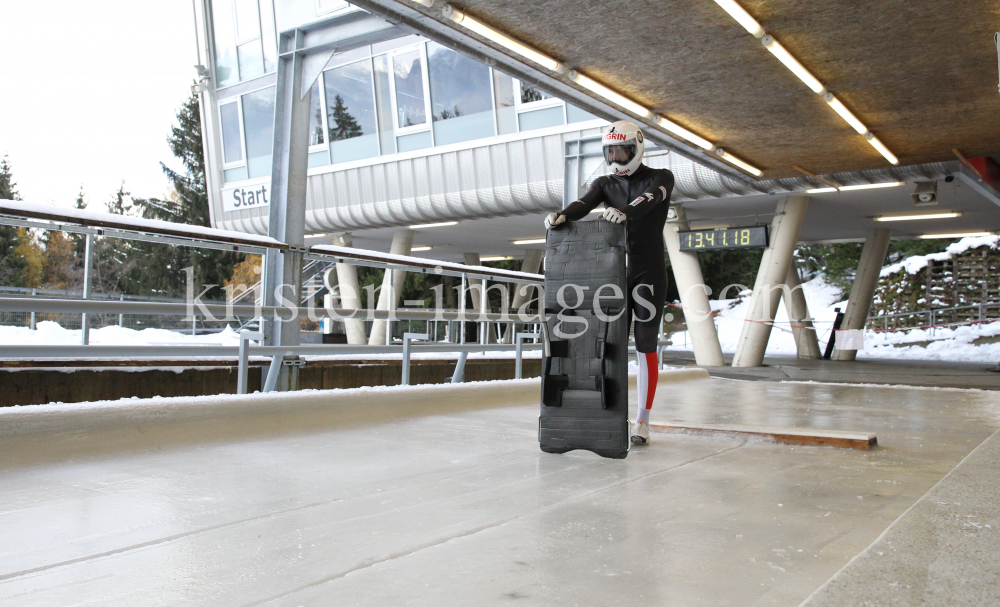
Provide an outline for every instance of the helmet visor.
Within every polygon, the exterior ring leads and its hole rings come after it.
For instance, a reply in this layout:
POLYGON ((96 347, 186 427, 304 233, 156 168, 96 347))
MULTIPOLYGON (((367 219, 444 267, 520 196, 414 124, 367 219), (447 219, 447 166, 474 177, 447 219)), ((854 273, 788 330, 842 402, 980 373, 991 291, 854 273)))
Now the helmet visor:
POLYGON ((604 146, 604 156, 606 161, 609 165, 613 164, 626 165, 636 156, 636 144, 613 144, 604 146))

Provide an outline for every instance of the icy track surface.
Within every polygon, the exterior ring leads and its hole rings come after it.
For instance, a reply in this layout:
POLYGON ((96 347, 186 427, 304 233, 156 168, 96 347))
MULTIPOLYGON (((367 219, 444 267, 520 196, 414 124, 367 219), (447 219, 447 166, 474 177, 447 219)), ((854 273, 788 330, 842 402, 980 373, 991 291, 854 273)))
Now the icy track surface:
MULTIPOLYGON (((736 438, 654 433, 650 447, 633 449, 626 460, 605 460, 588 453, 544 454, 537 449, 537 386, 501 406, 445 398, 446 388, 385 388, 356 393, 341 415, 329 415, 342 401, 337 391, 311 393, 309 410, 284 404, 263 415, 255 405, 268 395, 233 403, 231 415, 172 423, 140 416, 105 427, 75 423, 68 431, 5 437, 0 443, 0 523, 4 539, 0 553, 0 603, 6 607, 37 605, 508 605, 573 605, 796 606, 841 569, 1000 426, 1000 414, 994 393, 919 390, 701 379, 671 384, 658 391, 651 421, 786 426, 877 432, 881 447, 873 451, 787 446, 736 438), (433 394, 416 413, 403 404, 433 394)), ((965 517, 967 510, 947 503, 942 512, 965 517)), ((502 381, 485 386, 488 395, 503 391, 502 381)), ((898 581, 913 586, 922 572, 898 581)), ((144 407, 135 402, 116 405, 128 409, 144 407)))

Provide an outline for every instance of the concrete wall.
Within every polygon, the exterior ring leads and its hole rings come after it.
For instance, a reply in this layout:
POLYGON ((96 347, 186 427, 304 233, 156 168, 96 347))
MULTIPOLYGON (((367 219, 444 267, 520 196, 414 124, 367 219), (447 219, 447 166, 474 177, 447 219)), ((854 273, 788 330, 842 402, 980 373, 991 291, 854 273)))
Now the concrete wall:
MULTIPOLYGON (((62 369, 38 369, 0 370, 0 406, 42 404, 58 402, 69 403, 139 397, 139 398, 235 394, 237 390, 237 371, 235 367, 188 368, 179 372, 171 369, 82 369, 69 372, 62 369)), ((338 361, 321 361, 308 364, 299 371, 300 389, 326 389, 400 385, 402 364, 398 361, 381 361, 361 364, 338 361)), ((465 369, 465 381, 514 379, 514 364, 512 360, 468 360, 465 369)), ((449 382, 454 369, 454 361, 413 361, 411 365, 411 384, 439 384, 449 382)), ((525 359, 523 368, 524 378, 540 376, 540 359, 525 359)), ((248 381, 251 391, 259 389, 261 382, 261 367, 251 367, 248 381)))

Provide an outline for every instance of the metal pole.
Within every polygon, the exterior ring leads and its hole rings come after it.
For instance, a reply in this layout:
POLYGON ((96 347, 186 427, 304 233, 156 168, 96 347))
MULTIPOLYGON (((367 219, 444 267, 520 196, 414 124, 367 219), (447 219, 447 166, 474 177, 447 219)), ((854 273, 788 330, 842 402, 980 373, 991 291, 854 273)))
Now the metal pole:
MULTIPOLYGON (((119 315, 119 320, 118 325, 119 327, 123 327, 123 323, 124 315, 125 314, 121 313, 119 315)), ((124 302, 124 294, 123 294, 121 295, 120 296, 120 301, 124 302)))
POLYGON ((260 341, 264 338, 262 332, 253 332, 246 330, 241 330, 240 335, 238 359, 238 381, 237 394, 247 394, 248 374, 249 340, 255 340, 260 341))
POLYGON ((411 340, 416 339, 428 340, 428 333, 420 334, 406 332, 403 337, 402 369, 401 372, 401 385, 409 385, 410 379, 410 364, 411 340))
POLYGON ((522 364, 523 340, 527 338, 538 338, 540 334, 536 333, 523 332, 515 334, 515 343, 516 347, 515 352, 515 379, 522 379, 522 364))
POLYGON ((464 382, 464 369, 468 354, 468 352, 463 350, 460 353, 451 381, 453 383, 460 383, 464 382))
POLYGON ((266 393, 275 391, 280 370, 284 357, 281 355, 274 355, 269 366, 268 372, 261 392, 266 393))
MULTIPOLYGON (((32 331, 36 330, 36 312, 32 311, 30 315, 30 328, 32 331)), ((36 289, 32 289, 32 296, 36 295, 37 291, 36 289)))
MULTIPOLYGON (((90 295, 90 277, 92 261, 92 251, 93 235, 88 233, 85 238, 85 252, 84 267, 83 290, 83 299, 89 299, 90 295)), ((81 318, 81 345, 89 345, 89 320, 88 315, 84 313, 81 318)))
POLYGON ((458 322, 459 332, 459 344, 465 344, 465 323, 466 301, 467 277, 466 273, 462 273, 461 277, 460 294, 459 292, 461 320, 458 322))
MULTIPOLYGON (((486 313, 488 301, 487 294, 487 280, 485 277, 481 279, 480 304, 479 308, 480 313, 486 313)), ((480 322, 480 328, 479 343, 484 346, 488 341, 489 324, 487 320, 480 322)))

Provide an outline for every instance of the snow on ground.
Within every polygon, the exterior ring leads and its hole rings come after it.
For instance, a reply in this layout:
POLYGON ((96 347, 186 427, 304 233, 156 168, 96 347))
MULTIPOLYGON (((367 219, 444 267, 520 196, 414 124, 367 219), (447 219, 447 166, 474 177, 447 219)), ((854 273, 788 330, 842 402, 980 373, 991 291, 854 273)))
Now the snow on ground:
MULTIPOLYGON (((115 326, 109 326, 100 328, 91 329, 89 341, 91 345, 114 345, 125 346, 160 345, 239 346, 239 334, 229 327, 218 333, 203 335, 194 335, 163 329, 150 328, 137 330, 115 326)), ((59 323, 52 321, 39 321, 36 330, 21 326, 0 326, 0 345, 79 345, 81 341, 81 330, 64 329, 59 323)))
MULTIPOLYGON (((859 357, 996 363, 1000 358, 1000 343, 976 345, 972 343, 976 338, 1000 335, 1000 321, 951 328, 915 329, 908 331, 885 332, 865 331, 865 349, 858 353, 859 357), (930 341, 935 340, 924 348, 919 345, 901 347, 894 344, 930 341)), ((821 276, 802 284, 809 310, 813 317, 821 349, 825 348, 836 313, 835 308, 846 309, 847 301, 839 301, 839 291, 824 282, 821 276)), ((711 301, 713 311, 717 313, 716 322, 722 351, 734 353, 746 317, 750 297, 711 301)), ((783 302, 779 307, 766 351, 767 355, 796 355, 796 348, 783 302)), ((668 350, 691 350, 690 336, 685 332, 673 334, 670 339, 673 343, 668 350)), ((682 312, 675 308, 673 314, 682 312)))

